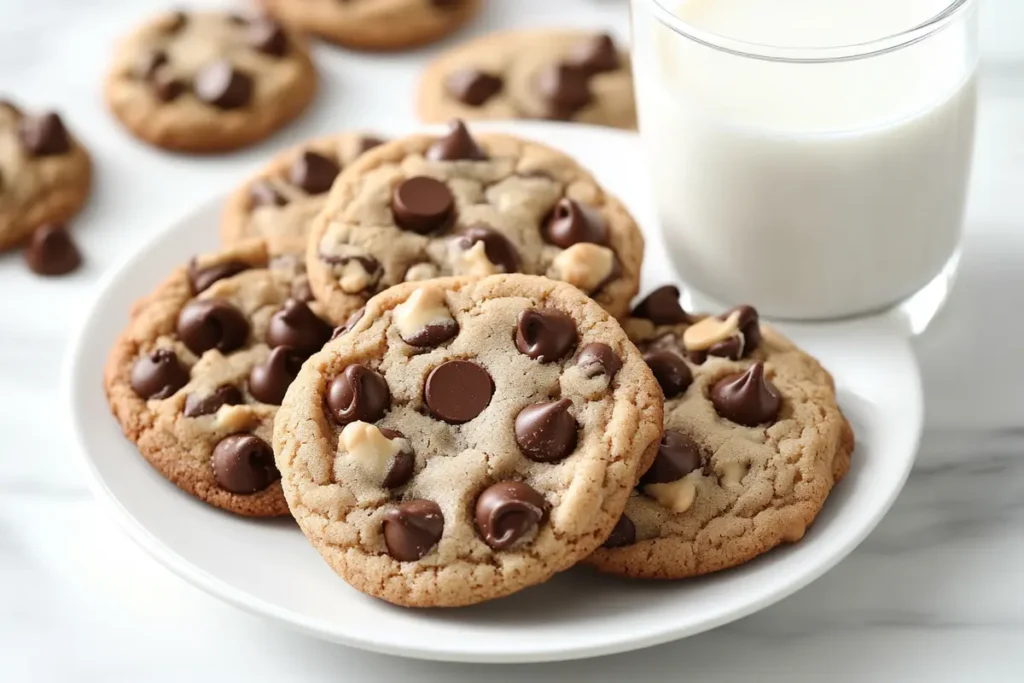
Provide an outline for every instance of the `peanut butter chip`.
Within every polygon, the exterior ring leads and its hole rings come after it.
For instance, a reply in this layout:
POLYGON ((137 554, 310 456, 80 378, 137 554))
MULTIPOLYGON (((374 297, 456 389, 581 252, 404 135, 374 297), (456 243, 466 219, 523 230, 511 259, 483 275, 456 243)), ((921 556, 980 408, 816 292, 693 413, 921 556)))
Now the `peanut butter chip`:
MULTIPOLYGON (((447 306, 445 295, 440 288, 433 286, 425 286, 415 290, 407 300, 395 308, 393 314, 393 321, 403 339, 414 342, 423 337, 425 332, 434 329, 445 331, 455 327, 456 323, 447 306)), ((426 335, 432 337, 438 335, 426 335)))
POLYGON ((500 268, 488 259, 483 241, 478 241, 468 249, 462 251, 454 261, 454 270, 456 275, 473 276, 484 276, 496 274, 502 272, 500 268))
POLYGON ((739 311, 734 311, 724 321, 712 316, 703 319, 687 328, 683 335, 684 345, 687 351, 706 351, 716 344, 739 334, 739 323, 740 315, 739 311))
POLYGON ((690 475, 674 482, 657 484, 649 484, 644 487, 644 493, 654 499, 661 505, 677 513, 684 513, 692 506, 697 492, 695 480, 690 475))
POLYGON ((721 484, 726 486, 739 485, 748 470, 748 466, 740 462, 729 462, 723 464, 719 471, 721 484))
POLYGON ((613 251, 606 247, 590 243, 576 243, 555 257, 548 275, 553 278, 564 281, 587 293, 597 290, 611 275, 615 267, 613 251))
POLYGON ((356 294, 366 291, 373 283, 373 278, 359 259, 351 259, 345 263, 338 281, 342 291, 351 294, 356 294))
POLYGON ((216 414, 215 423, 218 429, 224 430, 230 432, 244 431, 254 427, 259 423, 260 419, 251 406, 243 405, 223 405, 218 410, 216 414))
POLYGON ((796 543, 802 539, 806 531, 806 526, 802 520, 794 519, 783 529, 782 537, 784 541, 791 543, 796 543))
POLYGON ((357 421, 349 424, 343 429, 339 438, 339 451, 344 451, 373 482, 382 482, 387 474, 392 460, 402 449, 401 439, 389 439, 374 425, 361 421, 357 421))

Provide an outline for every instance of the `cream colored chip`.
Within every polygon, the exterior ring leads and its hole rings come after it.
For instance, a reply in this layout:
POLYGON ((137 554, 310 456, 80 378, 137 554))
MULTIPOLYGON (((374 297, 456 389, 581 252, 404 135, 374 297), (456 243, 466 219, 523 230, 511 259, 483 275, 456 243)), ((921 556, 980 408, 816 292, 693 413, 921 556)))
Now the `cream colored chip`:
POLYGON ((342 431, 339 438, 339 451, 344 451, 346 457, 351 458, 362 471, 373 481, 380 482, 385 479, 392 459, 403 450, 403 439, 389 439, 374 425, 361 421, 357 421, 347 425, 342 431))
POLYGON ((341 273, 338 279, 339 284, 342 290, 347 293, 354 294, 365 291, 370 288, 373 283, 373 278, 359 259, 351 259, 344 264, 341 269, 341 273))
POLYGON ((451 249, 460 252, 453 260, 453 270, 456 275, 473 276, 487 276, 501 273, 502 269, 491 261, 486 255, 485 246, 482 241, 478 241, 468 249, 461 248, 457 242, 453 242, 451 249))
POLYGON ((548 276, 568 283, 587 293, 593 292, 612 275, 615 266, 614 253, 610 248, 590 243, 579 243, 570 247, 556 256, 549 271, 548 276))
POLYGON ((424 262, 412 266, 406 271, 405 280, 407 282, 428 280, 439 276, 440 271, 436 264, 424 262))
POLYGON ((724 321, 712 316, 703 319, 687 328, 683 334, 683 341, 687 351, 705 351, 716 344, 739 334, 739 323, 740 315, 739 311, 734 311, 724 321))
POLYGON ((749 469, 747 465, 743 463, 734 461, 722 464, 719 470, 720 480, 723 486, 732 486, 740 484, 749 469))
POLYGON ((444 291, 435 286, 425 286, 415 290, 406 301, 395 308, 393 314, 393 321, 403 339, 410 339, 429 326, 448 327, 456 324, 447 304, 444 291))
POLYGON ((649 484, 644 487, 644 493, 655 500, 660 504, 676 513, 683 513, 690 509, 696 497, 697 490, 694 476, 701 476, 692 474, 674 482, 654 484, 649 484))
POLYGON ((259 424, 261 417, 251 406, 243 405, 223 405, 218 410, 216 414, 215 421, 217 428, 228 432, 237 432, 249 430, 259 424))

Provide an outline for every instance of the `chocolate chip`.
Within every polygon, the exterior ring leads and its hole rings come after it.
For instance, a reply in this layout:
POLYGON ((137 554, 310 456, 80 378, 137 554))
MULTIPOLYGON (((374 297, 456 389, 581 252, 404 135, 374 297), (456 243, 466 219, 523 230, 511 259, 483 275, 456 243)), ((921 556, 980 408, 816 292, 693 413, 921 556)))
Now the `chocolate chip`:
POLYGON ((252 77, 236 68, 229 62, 225 60, 219 60, 203 66, 195 77, 194 86, 196 96, 202 101, 220 109, 229 110, 243 107, 250 103, 254 89, 254 83, 252 77))
POLYGON ((335 179, 341 170, 340 166, 332 159, 312 151, 306 150, 292 164, 289 171, 289 181, 309 194, 315 195, 324 193, 330 190, 335 179))
POLYGON ((569 354, 578 342, 577 326, 569 316, 555 309, 528 309, 519 314, 515 340, 518 350, 532 359, 545 363, 556 362, 569 354))
POLYGON ((249 375, 248 386, 249 391, 256 400, 271 405, 280 405, 288 388, 297 375, 302 364, 302 360, 289 346, 278 346, 272 350, 266 362, 253 367, 249 375))
POLYGON ((436 347, 457 336, 459 329, 458 325, 452 322, 444 324, 429 324, 407 337, 402 337, 404 341, 412 346, 423 348, 436 347))
POLYGON ((43 225, 34 230, 24 254, 26 262, 30 269, 37 274, 47 276, 54 276, 67 274, 77 269, 81 263, 81 256, 64 225, 51 223, 43 225))
POLYGON ((551 65, 539 75, 537 83, 539 91, 547 104, 546 117, 557 120, 570 120, 573 115, 592 101, 589 83, 589 75, 586 70, 564 63, 551 65))
POLYGON ((139 60, 134 69, 134 75, 138 78, 145 80, 151 80, 158 70, 169 63, 169 59, 166 51, 161 49, 154 49, 146 52, 139 60))
POLYGON ((301 356, 308 356, 320 350, 331 337, 332 329, 330 325, 315 314, 306 303, 295 299, 288 299, 281 308, 271 316, 267 330, 267 342, 271 347, 286 346, 291 348, 293 352, 301 356))
POLYGON ((697 443, 687 435, 675 430, 666 430, 660 443, 655 461, 649 470, 641 477, 641 485, 673 482, 700 468, 702 464, 700 449, 697 443))
POLYGON ((186 26, 188 19, 186 14, 181 11, 174 11, 167 16, 165 21, 162 22, 162 28, 164 33, 168 35, 174 34, 180 31, 186 26))
POLYGON ((634 544, 636 540, 636 531, 634 523, 626 515, 622 515, 619 519, 608 537, 602 547, 607 548, 618 548, 634 544))
POLYGON ((214 449, 212 456, 212 464, 216 482, 222 488, 232 493, 251 494, 265 489, 281 477, 275 464, 273 451, 267 443, 258 437, 250 434, 234 434, 222 439, 214 449))
POLYGON ((576 363, 586 377, 591 378, 601 375, 607 376, 611 380, 621 368, 623 364, 621 358, 605 343, 589 343, 582 348, 577 356, 576 363))
POLYGON ((238 26, 247 26, 250 22, 250 17, 247 15, 239 13, 229 13, 227 17, 227 21, 231 24, 238 26))
POLYGON ((503 86, 503 82, 501 78, 473 68, 464 68, 449 74, 445 81, 445 87, 448 94, 455 99, 464 104, 475 107, 479 107, 499 92, 503 86))
POLYGON ((433 7, 445 10, 451 10, 459 8, 465 5, 465 0, 429 0, 433 7))
POLYGON ((493 381, 486 370, 474 362, 463 360, 451 360, 440 365, 432 370, 425 383, 424 396, 428 410, 435 417, 451 424, 462 424, 475 418, 489 405, 494 389, 493 381))
POLYGON ((606 245, 608 241, 608 228, 604 217, 594 207, 564 197, 556 205, 544 226, 542 232, 545 240, 562 248, 566 249, 577 243, 590 243, 606 245))
POLYGON ((443 532, 444 518, 439 506, 435 502, 419 499, 414 499, 400 504, 384 512, 382 529, 385 542, 389 555, 398 561, 409 562, 418 560, 427 554, 440 540, 443 532))
POLYGON ((147 355, 141 357, 133 364, 130 377, 130 384, 134 392, 143 399, 154 399, 161 400, 172 396, 189 382, 189 371, 180 361, 172 349, 157 349, 147 355))
POLYGON ((362 136, 359 141, 357 147, 357 154, 361 155, 368 151, 385 143, 385 140, 374 136, 362 136))
POLYGON ((165 102, 173 101, 185 92, 187 87, 184 81, 173 77, 170 73, 165 70, 159 70, 153 77, 151 81, 153 92, 160 101, 165 102))
MULTIPOLYGON (((393 456, 383 482, 383 486, 390 489, 399 487, 407 483, 413 476, 415 465, 415 455, 411 450, 404 448, 393 456)), ((387 438, 391 440, 398 439, 405 439, 404 435, 397 431, 385 428, 379 428, 380 432, 387 438)))
POLYGON ((247 341, 250 330, 249 322, 243 313, 233 305, 225 301, 212 299, 202 299, 188 302, 178 315, 176 329, 178 335, 188 348, 197 355, 202 355, 205 351, 215 348, 223 353, 227 353, 243 346, 247 341))
POLYGON ((234 260, 218 263, 202 268, 198 268, 197 261, 194 257, 188 265, 187 274, 194 294, 204 291, 217 281, 227 278, 249 269, 250 265, 242 261, 234 260))
POLYGON ((280 57, 287 53, 289 45, 288 37, 280 24, 268 17, 260 17, 248 24, 246 39, 248 44, 255 49, 265 54, 280 57))
POLYGON ((570 455, 576 446, 578 426, 575 419, 568 411, 572 404, 570 399, 564 398, 557 400, 534 404, 523 408, 516 417, 514 430, 516 441, 525 456, 533 461, 547 463, 559 461, 570 455))
POLYGON ((600 34, 592 37, 576 45, 571 50, 567 61, 572 65, 591 75, 620 69, 621 64, 619 53, 612 38, 607 34, 600 34))
POLYGON ((677 287, 670 285, 665 285, 653 291, 634 308, 632 312, 633 317, 647 319, 656 325, 670 325, 690 322, 690 318, 682 308, 679 302, 680 292, 677 287))
POLYGON ((733 336, 716 343, 706 350, 706 355, 725 358, 736 360, 742 358, 744 345, 743 342, 739 336, 733 336))
POLYGON ((351 314, 344 324, 335 328, 332 333, 331 340, 332 341, 345 334, 350 330, 361 320, 365 313, 365 307, 362 307, 351 314))
POLYGON ((649 351, 643 355, 643 359, 648 365, 662 389, 666 399, 671 399, 685 392, 693 381, 692 373, 685 361, 677 352, 663 350, 661 351, 649 351))
POLYGON ((514 273, 519 272, 519 256, 516 248, 505 235, 483 224, 478 224, 468 228, 458 239, 460 248, 467 250, 479 241, 484 243, 484 251, 489 261, 502 269, 506 273, 514 273))
POLYGON ((372 423, 382 418, 390 406, 391 397, 388 385, 384 377, 366 366, 357 364, 349 366, 329 383, 327 391, 327 405, 338 423, 344 425, 357 420, 372 423))
POLYGON ((778 389, 764 377, 764 366, 762 362, 756 362, 746 372, 725 377, 718 381, 713 387, 710 395, 712 403, 720 416, 739 424, 751 427, 775 421, 781 408, 782 399, 778 389))
POLYGON ((250 205, 253 209, 264 206, 282 206, 287 204, 288 200, 276 189, 272 183, 267 180, 256 180, 249 187, 248 193, 250 200, 250 205))
POLYGON ((762 340, 758 312, 754 307, 747 305, 740 305, 722 314, 719 318, 724 321, 735 312, 739 312, 738 325, 743 338, 741 357, 749 356, 758 348, 762 340))
POLYGON ((244 398, 240 390, 232 385, 225 385, 218 387, 211 395, 203 396, 196 394, 189 394, 186 398, 184 410, 184 415, 192 418, 216 413, 222 405, 239 405, 244 403, 244 398))
POLYGON ((449 225, 454 216, 455 208, 455 199, 446 184, 433 178, 422 176, 417 176, 403 181, 394 189, 392 197, 392 208, 396 223, 400 228, 421 234, 425 234, 445 228, 449 225))
POLYGON ((549 507, 542 495, 525 483, 514 481, 503 481, 492 485, 483 491, 478 498, 475 507, 475 525, 484 542, 495 550, 506 550, 520 539, 526 536, 545 519, 549 507))
POLYGON ((52 112, 37 116, 24 116, 19 123, 19 138, 26 151, 33 156, 47 156, 64 154, 70 151, 70 138, 64 125, 58 114, 52 112))
POLYGON ((449 125, 449 132, 444 136, 437 139, 427 151, 426 156, 430 161, 441 161, 467 160, 474 161, 484 160, 488 158, 486 154, 477 144, 470 134, 463 121, 454 118, 449 125))

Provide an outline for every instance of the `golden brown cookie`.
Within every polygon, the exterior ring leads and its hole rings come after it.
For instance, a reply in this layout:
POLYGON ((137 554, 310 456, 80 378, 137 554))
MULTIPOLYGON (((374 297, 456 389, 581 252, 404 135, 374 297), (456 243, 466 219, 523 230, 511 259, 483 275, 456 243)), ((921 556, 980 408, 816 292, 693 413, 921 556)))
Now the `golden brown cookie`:
POLYGON ((248 239, 261 238, 266 240, 271 253, 304 253, 311 223, 326 202, 329 190, 338 174, 364 152, 382 143, 380 138, 372 134, 352 132, 323 137, 308 141, 278 154, 267 165, 235 191, 227 201, 221 224, 221 238, 224 245, 229 246, 248 239))
POLYGON ((153 293, 135 303, 128 324, 111 351, 105 371, 105 386, 110 407, 130 440, 161 474, 185 491, 210 504, 246 516, 271 516, 288 514, 270 444, 273 420, 286 390, 304 359, 322 347, 332 334, 329 325, 318 317, 319 306, 311 301, 300 262, 295 259, 271 259, 263 242, 255 240, 215 254, 200 256, 171 275, 153 293))
POLYGON ((47 223, 58 223, 69 220, 78 213, 87 200, 91 187, 91 161, 85 149, 67 130, 58 114, 51 112, 36 115, 23 112, 11 102, 0 101, 0 251, 25 242, 35 229, 47 223))
POLYGON ((610 36, 578 30, 548 29, 498 32, 474 39, 451 49, 434 60, 421 75, 417 105, 419 115, 425 122, 440 122, 455 117, 466 119, 544 119, 574 121, 632 129, 636 128, 637 121, 628 51, 618 48, 610 36))
POLYGON ((126 37, 116 51, 106 85, 106 100, 111 111, 137 138, 172 151, 213 152, 235 149, 262 140, 302 113, 315 97, 318 79, 304 39, 267 17, 250 17, 220 12, 172 12, 161 15, 126 37))
POLYGON ((423 607, 466 605, 500 597, 544 581, 588 555, 612 531, 639 473, 651 463, 661 434, 662 400, 654 377, 615 320, 580 291, 563 283, 535 276, 499 275, 481 279, 449 278, 399 285, 369 300, 364 314, 306 363, 289 390, 275 423, 274 448, 289 506, 304 533, 332 567, 356 589, 396 604, 423 607))
POLYGON ((625 314, 638 286, 644 239, 633 218, 618 200, 606 192, 587 171, 565 154, 531 141, 501 134, 472 135, 457 121, 445 136, 413 135, 373 149, 349 167, 336 181, 325 208, 313 223, 306 257, 312 289, 336 323, 344 320, 373 294, 401 282, 449 275, 474 276, 516 272, 546 276, 571 283, 588 294, 615 317, 625 314))
POLYGON ((482 0, 259 0, 263 7, 278 19, 304 31, 350 48, 378 51, 400 50, 434 42, 456 31, 476 15, 482 4, 482 0))
POLYGON ((819 363, 771 328, 760 325, 756 309, 744 305, 716 317, 690 317, 679 308, 677 288, 664 287, 645 299, 624 326, 661 384, 665 397, 665 431, 654 465, 645 473, 610 538, 586 562, 605 572, 640 578, 676 579, 704 574, 742 564, 782 543, 797 543, 817 516, 834 485, 846 473, 854 446, 854 434, 837 404, 833 379, 819 363))

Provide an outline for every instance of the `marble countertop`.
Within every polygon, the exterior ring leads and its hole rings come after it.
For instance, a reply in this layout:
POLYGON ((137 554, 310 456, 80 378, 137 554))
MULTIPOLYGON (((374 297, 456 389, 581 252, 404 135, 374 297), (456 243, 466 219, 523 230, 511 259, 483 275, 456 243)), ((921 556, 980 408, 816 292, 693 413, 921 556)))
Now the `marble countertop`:
MULTIPOLYGON (((125 683, 192 680, 289 681, 383 680, 458 681, 616 680, 771 681, 1024 681, 1024 366, 1019 359, 1024 328, 1019 312, 1024 296, 1024 82, 1024 4, 1018 0, 986 0, 982 16, 983 54, 980 127, 963 274, 948 308, 917 344, 927 400, 927 429, 917 465, 904 492, 882 524, 848 559, 809 588, 758 614, 695 638, 635 653, 582 662, 520 666, 470 666, 419 662, 369 654, 317 641, 239 611, 189 586, 149 558, 100 513, 85 486, 63 419, 58 390, 61 356, 75 321, 105 269, 193 204, 229 188, 274 150, 309 136, 355 125, 407 126, 413 124, 409 97, 420 60, 435 49, 404 56, 353 55, 322 45, 316 51, 324 72, 324 93, 310 115, 263 146, 234 155, 203 160, 172 156, 143 147, 124 134, 103 109, 99 89, 112 40, 164 3, 159 0, 0 0, 0 93, 29 106, 56 106, 95 153, 98 175, 95 199, 75 226, 88 266, 70 278, 45 282, 28 274, 17 255, 0 256, 0 432, 5 436, 0 463, 0 680, 125 683)), ((572 23, 629 31, 625 0, 493 0, 471 33, 504 26, 572 23)))

